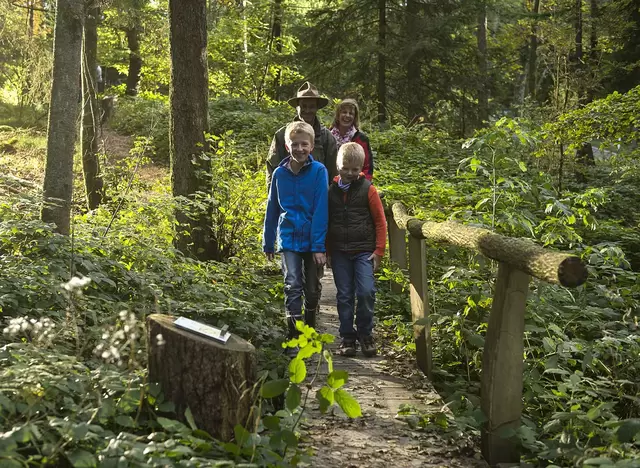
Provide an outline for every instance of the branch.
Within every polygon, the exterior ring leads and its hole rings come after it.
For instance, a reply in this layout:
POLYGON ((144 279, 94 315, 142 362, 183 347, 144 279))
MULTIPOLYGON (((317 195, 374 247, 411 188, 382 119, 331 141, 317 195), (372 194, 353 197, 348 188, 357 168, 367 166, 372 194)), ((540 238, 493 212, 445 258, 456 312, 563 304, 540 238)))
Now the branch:
POLYGON ((13 6, 14 6, 25 9, 33 10, 35 11, 48 12, 53 11, 50 9, 40 8, 38 7, 26 5, 23 5, 12 2, 9 3, 13 6))

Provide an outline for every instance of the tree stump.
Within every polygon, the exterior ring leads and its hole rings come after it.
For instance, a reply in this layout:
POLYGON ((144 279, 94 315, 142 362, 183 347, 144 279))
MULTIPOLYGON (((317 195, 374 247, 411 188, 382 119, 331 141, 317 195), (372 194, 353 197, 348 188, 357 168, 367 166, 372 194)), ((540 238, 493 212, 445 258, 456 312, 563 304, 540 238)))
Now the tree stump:
POLYGON ((255 349, 253 345, 239 337, 232 335, 225 344, 216 341, 179 328, 174 325, 175 317, 159 314, 153 314, 147 317, 149 381, 160 383, 166 401, 174 402, 178 418, 184 421, 186 408, 190 408, 196 425, 218 439, 229 442, 233 437, 235 424, 246 425, 250 416, 257 376, 255 349), (162 335, 161 341, 157 335, 162 335))

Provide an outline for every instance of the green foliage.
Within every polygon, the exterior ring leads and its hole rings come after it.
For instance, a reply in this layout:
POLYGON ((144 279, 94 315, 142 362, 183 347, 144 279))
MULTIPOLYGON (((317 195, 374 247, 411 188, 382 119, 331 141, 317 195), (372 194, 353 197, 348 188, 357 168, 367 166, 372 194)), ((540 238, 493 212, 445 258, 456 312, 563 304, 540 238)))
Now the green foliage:
MULTIPOLYGON (((214 135, 228 135, 233 132, 239 159, 249 167, 263 170, 267 151, 274 133, 283 125, 291 119, 295 112, 291 107, 282 105, 276 107, 254 104, 243 98, 221 97, 209 102, 209 121, 210 133, 214 135)), ((121 96, 116 105, 115 115, 111 125, 120 132, 152 138, 154 145, 154 161, 169 163, 169 109, 167 101, 163 99, 132 99, 121 96)))
POLYGON ((108 366, 96 366, 55 350, 47 350, 28 343, 14 343, 0 348, 0 368, 3 384, 0 390, 0 410, 3 434, 0 440, 0 457, 4 466, 71 466, 75 467, 120 466, 128 467, 175 466, 220 466, 216 463, 227 459, 220 444, 203 431, 188 427, 174 419, 173 405, 165 400, 159 386, 146 384, 143 372, 127 372, 108 366))
MULTIPOLYGON (((503 119, 466 142, 462 154, 452 141, 440 140, 428 130, 393 128, 389 132, 373 133, 373 145, 381 150, 376 161, 383 174, 375 175, 387 197, 404 201, 420 216, 436 221, 449 218, 493 229, 506 235, 532 238, 535 242, 582 256, 590 273, 588 283, 573 291, 534 280, 527 305, 525 337, 524 411, 521 427, 510 436, 518 437, 526 458, 544 466, 636 466, 639 453, 637 422, 640 412, 638 401, 640 374, 637 357, 640 350, 638 304, 640 299, 639 276, 628 259, 639 239, 635 206, 636 178, 629 175, 638 169, 631 145, 618 147, 616 158, 600 163, 595 186, 578 185, 566 176, 568 189, 558 190, 556 182, 543 168, 540 153, 541 128, 531 122, 503 119), (628 177, 618 176, 623 168, 628 177), (428 171, 416 170, 427 165, 428 171)), ((480 379, 484 338, 492 305, 494 265, 478 255, 446 246, 428 245, 427 258, 431 329, 434 346, 434 381, 455 416, 423 413, 408 408, 405 415, 417 429, 436 430, 456 441, 465 435, 476 438, 485 419, 480 409, 480 379)), ((415 350, 407 298, 389 295, 388 281, 406 286, 406 277, 391 265, 382 269, 377 306, 387 337, 392 340, 396 354, 411 355, 415 350)), ((625 120, 627 102, 614 99, 610 104, 594 103, 602 112, 597 122, 613 121, 619 113, 625 120)), ((577 143, 592 134, 583 127, 575 133, 577 143)))
POLYGON ((298 426, 307 408, 309 396, 319 375, 323 362, 328 366, 327 384, 317 391, 316 398, 323 413, 335 402, 349 418, 354 418, 362 416, 358 402, 347 392, 341 388, 349 377, 345 371, 334 370, 330 352, 323 348, 334 340, 333 335, 319 334, 303 322, 298 320, 296 327, 300 333, 299 337, 283 343, 282 347, 299 348, 297 356, 290 361, 288 367, 288 378, 279 378, 274 370, 264 371, 261 378, 263 382, 259 394, 264 400, 264 410, 256 425, 257 429, 253 434, 240 426, 236 427, 235 441, 223 445, 230 456, 238 457, 244 455, 259 466, 297 466, 300 462, 311 463, 310 452, 299 447, 298 426), (284 407, 277 410, 268 403, 285 395, 284 407), (315 371, 307 384, 307 364, 315 364, 315 371))

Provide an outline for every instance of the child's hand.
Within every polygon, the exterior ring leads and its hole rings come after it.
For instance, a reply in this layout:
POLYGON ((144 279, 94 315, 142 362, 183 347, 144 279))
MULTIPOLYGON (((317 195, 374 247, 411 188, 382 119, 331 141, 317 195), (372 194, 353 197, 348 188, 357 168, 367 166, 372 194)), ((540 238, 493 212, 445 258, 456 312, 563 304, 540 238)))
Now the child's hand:
POLYGON ((275 257, 274 253, 270 252, 265 252, 266 259, 269 261, 273 261, 275 257))
POLYGON ((374 271, 376 271, 379 269, 381 261, 381 256, 378 255, 374 253, 372 253, 368 260, 372 260, 373 261, 374 271))
POLYGON ((326 263, 326 254, 324 253, 313 253, 313 255, 314 261, 317 266, 324 266, 326 263))

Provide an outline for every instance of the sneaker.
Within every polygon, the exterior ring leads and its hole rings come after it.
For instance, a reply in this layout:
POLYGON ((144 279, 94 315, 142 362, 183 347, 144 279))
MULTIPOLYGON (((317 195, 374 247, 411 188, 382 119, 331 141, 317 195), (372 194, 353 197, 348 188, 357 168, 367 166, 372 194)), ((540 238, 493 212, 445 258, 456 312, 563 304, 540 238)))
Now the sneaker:
POLYGON ((359 339, 362 353, 367 357, 372 357, 377 355, 377 348, 374 341, 372 336, 366 336, 359 339))
POLYGON ((353 339, 345 339, 343 338, 341 343, 338 349, 338 354, 344 356, 348 357, 352 357, 356 355, 356 341, 353 339))

